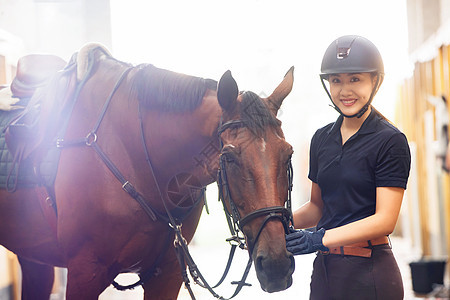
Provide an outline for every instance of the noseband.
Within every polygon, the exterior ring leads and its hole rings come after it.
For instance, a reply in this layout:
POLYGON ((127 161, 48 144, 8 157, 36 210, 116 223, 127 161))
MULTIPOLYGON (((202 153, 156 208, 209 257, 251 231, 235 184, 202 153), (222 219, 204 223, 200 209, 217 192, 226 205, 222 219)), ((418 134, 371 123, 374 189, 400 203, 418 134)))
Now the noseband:
MULTIPOLYGON (((291 160, 289 160, 287 171, 288 179, 288 196, 285 203, 285 206, 276 206, 260 208, 248 214, 242 218, 241 217, 236 205, 231 196, 226 171, 226 161, 223 155, 221 153, 219 160, 219 167, 217 179, 219 194, 219 200, 221 200, 226 214, 230 231, 233 236, 230 240, 238 241, 240 248, 245 248, 245 244, 242 242, 246 238, 239 236, 239 232, 243 232, 243 228, 248 224, 257 218, 266 216, 262 222, 253 242, 253 246, 256 244, 261 233, 268 221, 272 219, 276 219, 280 220, 284 227, 285 233, 288 233, 289 227, 293 222, 291 203, 291 194, 293 181, 293 172, 291 160), (230 210, 228 210, 226 203, 228 203, 230 210)), ((222 150, 223 146, 223 143, 220 137, 221 133, 230 128, 246 127, 245 121, 241 120, 231 120, 220 125, 218 131, 220 147, 222 150)), ((254 249, 250 249, 250 245, 246 245, 250 250, 250 257, 254 249)))

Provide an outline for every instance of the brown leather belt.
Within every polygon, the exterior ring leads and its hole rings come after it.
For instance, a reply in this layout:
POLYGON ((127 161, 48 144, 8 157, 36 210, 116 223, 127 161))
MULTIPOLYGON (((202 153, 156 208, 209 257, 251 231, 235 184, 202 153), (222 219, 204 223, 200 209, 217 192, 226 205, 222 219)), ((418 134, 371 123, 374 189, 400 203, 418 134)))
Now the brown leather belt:
POLYGON ((372 246, 389 244, 389 238, 386 236, 382 236, 382 237, 374 239, 368 241, 360 242, 341 247, 329 248, 329 251, 319 251, 324 255, 334 254, 341 255, 346 255, 364 257, 371 257, 372 251, 372 246))

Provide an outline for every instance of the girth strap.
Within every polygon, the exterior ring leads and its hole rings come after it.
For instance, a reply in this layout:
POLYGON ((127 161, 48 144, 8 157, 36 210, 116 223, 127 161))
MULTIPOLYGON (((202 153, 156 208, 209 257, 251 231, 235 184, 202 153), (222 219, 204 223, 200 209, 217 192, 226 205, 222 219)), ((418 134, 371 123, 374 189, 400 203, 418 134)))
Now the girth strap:
POLYGON ((171 232, 169 232, 166 238, 166 240, 162 251, 161 251, 151 267, 146 271, 143 274, 139 275, 139 281, 129 285, 123 286, 118 283, 114 280, 113 279, 112 284, 117 290, 122 291, 126 290, 133 289, 138 286, 142 285, 142 286, 151 278, 158 275, 161 271, 158 267, 167 253, 171 240, 171 236, 172 238, 171 232))

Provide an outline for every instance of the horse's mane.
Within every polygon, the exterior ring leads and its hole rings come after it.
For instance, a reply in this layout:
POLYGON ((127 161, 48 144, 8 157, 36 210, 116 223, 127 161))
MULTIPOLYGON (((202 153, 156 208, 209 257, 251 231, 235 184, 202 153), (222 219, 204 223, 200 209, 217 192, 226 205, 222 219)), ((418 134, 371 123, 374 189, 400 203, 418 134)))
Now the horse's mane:
MULTIPOLYGON (((211 79, 207 79, 183 74, 163 69, 158 68, 150 64, 146 64, 138 66, 139 69, 132 80, 131 84, 132 94, 136 95, 141 105, 147 109, 153 109, 161 111, 182 112, 191 111, 199 106, 207 89, 217 90, 217 82, 211 79)), ((266 126, 280 126, 280 121, 271 113, 269 109, 259 96, 252 92, 247 91, 241 94, 241 118, 246 123, 246 127, 253 131, 256 135, 261 136, 266 126)))
POLYGON ((199 106, 207 89, 217 90, 217 82, 211 79, 207 79, 183 74, 163 69, 158 68, 150 64, 146 64, 138 66, 139 69, 132 80, 132 92, 136 94, 139 101, 142 106, 148 109, 153 109, 163 111, 181 112, 193 110, 199 106))
POLYGON ((280 126, 280 122, 271 112, 263 100, 256 94, 250 91, 242 92, 241 99, 242 99, 241 106, 241 119, 246 123, 246 127, 253 131, 257 136, 261 136, 263 134, 265 126, 271 126, 276 127, 280 126))

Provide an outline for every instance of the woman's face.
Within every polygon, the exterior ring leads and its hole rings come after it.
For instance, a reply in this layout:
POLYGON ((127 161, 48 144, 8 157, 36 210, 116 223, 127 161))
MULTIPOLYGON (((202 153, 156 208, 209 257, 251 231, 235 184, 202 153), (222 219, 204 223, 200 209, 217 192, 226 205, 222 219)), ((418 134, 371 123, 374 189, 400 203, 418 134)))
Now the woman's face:
POLYGON ((330 92, 333 103, 341 110, 344 115, 353 115, 359 112, 364 105, 368 102, 371 94, 376 83, 376 76, 374 76, 370 73, 345 73, 330 75, 328 79, 330 86, 330 92))

